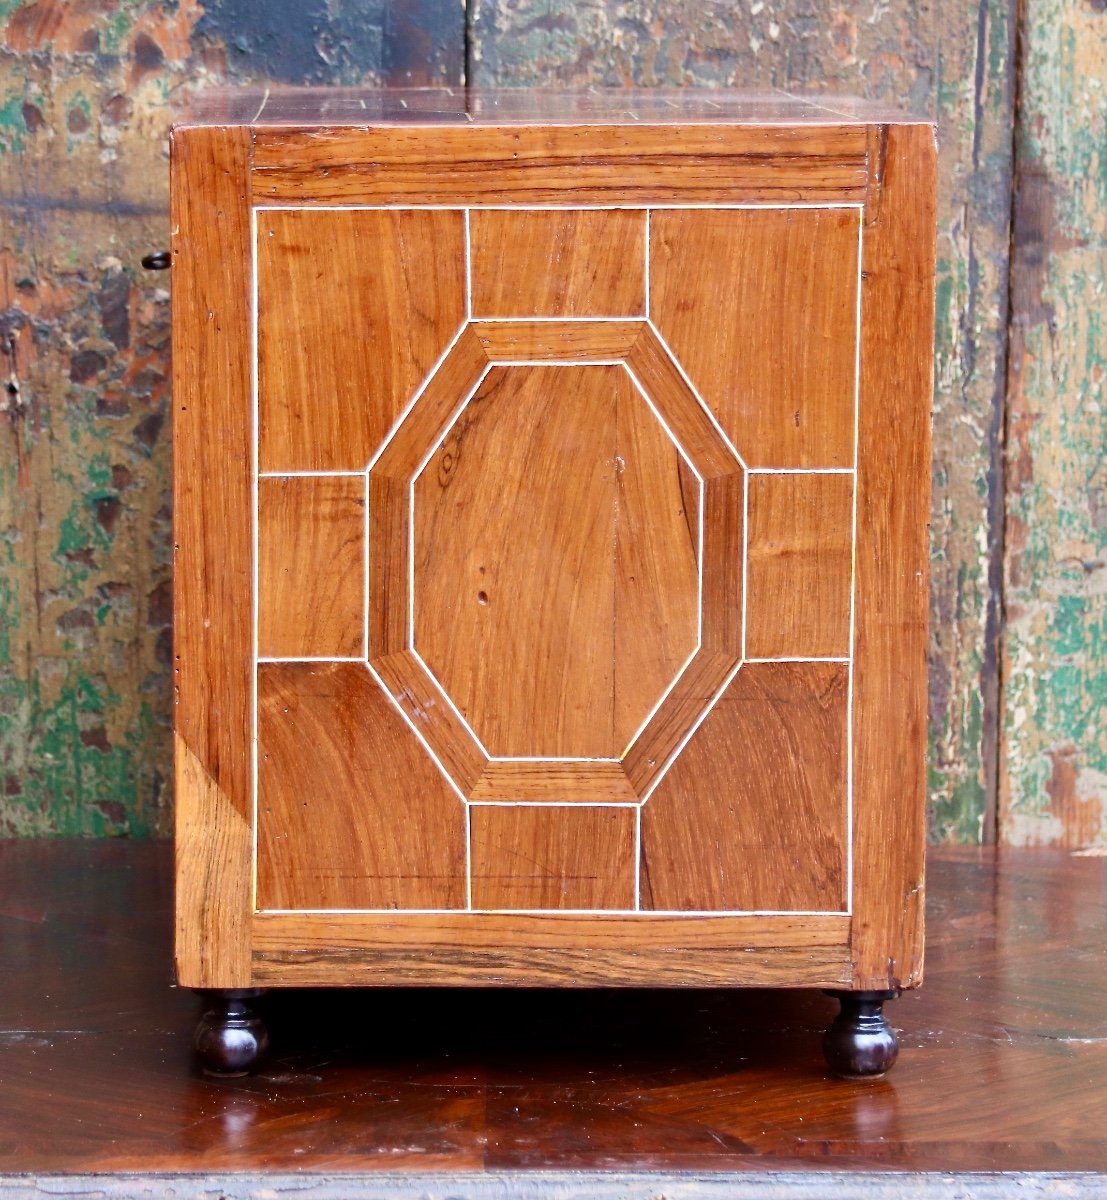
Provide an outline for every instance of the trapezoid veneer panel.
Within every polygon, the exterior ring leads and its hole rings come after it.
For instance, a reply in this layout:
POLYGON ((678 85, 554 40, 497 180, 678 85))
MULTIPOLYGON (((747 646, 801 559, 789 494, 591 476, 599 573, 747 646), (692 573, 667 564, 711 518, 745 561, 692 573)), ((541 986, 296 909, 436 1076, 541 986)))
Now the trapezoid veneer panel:
POLYGON ((629 210, 578 210, 514 211, 498 209, 471 212, 472 312, 475 318, 516 317, 614 317, 643 315, 645 310, 645 212, 629 210))
POLYGON ((650 213, 650 316, 748 466, 770 468, 844 468, 853 466, 860 211, 854 208, 814 209, 786 208, 758 210, 669 210, 650 213))
POLYGON ((746 653, 749 658, 848 657, 850 653, 850 621, 852 554, 853 475, 847 474, 751 474, 749 481, 749 524, 746 629, 746 653))
POLYGON ((364 653, 364 585, 365 476, 297 476, 265 477, 258 480, 258 652, 261 657, 361 657, 364 653))
POLYGON ((841 911, 846 908, 848 666, 836 663, 745 663, 663 778, 642 810, 641 901, 643 908, 665 910, 841 911))
POLYGON ((473 805, 471 813, 472 904, 475 909, 536 910, 572 910, 633 909, 635 905, 636 811, 626 808, 473 805))
POLYGON ((264 209, 257 212, 259 458, 261 471, 363 469, 466 317, 464 215, 449 211, 419 211, 264 209))
POLYGON ((392 908, 441 909, 466 907, 466 819, 463 805, 363 663, 261 663, 258 668, 258 803, 257 902, 259 909, 392 908))

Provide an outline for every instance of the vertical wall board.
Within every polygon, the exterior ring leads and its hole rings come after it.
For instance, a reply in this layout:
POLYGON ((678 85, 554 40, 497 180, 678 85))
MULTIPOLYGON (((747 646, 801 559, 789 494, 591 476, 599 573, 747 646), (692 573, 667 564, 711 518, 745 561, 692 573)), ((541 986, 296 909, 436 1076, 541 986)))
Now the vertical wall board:
POLYGON ((1107 29, 1107 14, 1098 0, 1026 0, 1020 31, 1020 98, 1018 119, 1016 219, 1013 244, 1011 354, 1009 381, 1006 588, 1007 621, 1003 646, 1004 695, 1000 835, 1006 844, 1080 846, 1107 843, 1107 414, 1107 29))
POLYGON ((481 85, 572 84, 701 85, 859 94, 914 108, 938 118, 940 149, 930 675, 930 831, 935 840, 989 841, 994 830, 997 669, 1003 526, 1002 443, 1006 344, 1013 79, 1014 0, 938 0, 921 6, 904 0, 874 6, 822 6, 808 0, 723 4, 709 0, 475 0, 469 57, 471 82, 481 85))
POLYGON ((459 84, 464 71, 464 8, 454 0, 410 0, 341 6, 248 0, 116 0, 110 3, 0 0, 0 671, 0 835, 162 835, 169 830, 171 800, 169 404, 169 277, 141 270, 141 254, 168 246, 167 133, 171 101, 192 87, 230 82, 459 84))

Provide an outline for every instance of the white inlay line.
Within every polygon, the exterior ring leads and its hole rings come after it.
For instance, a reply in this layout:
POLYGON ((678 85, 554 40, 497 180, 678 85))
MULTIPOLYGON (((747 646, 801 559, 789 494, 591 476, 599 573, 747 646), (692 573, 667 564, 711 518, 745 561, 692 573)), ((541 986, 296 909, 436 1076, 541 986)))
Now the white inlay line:
POLYGON ((415 487, 419 477, 444 441, 480 388, 494 364, 488 363, 482 370, 477 380, 444 425, 442 430, 418 465, 408 485, 408 647, 413 649, 415 645, 415 578, 414 574, 415 552, 415 487))
POLYGON ((524 212, 607 211, 683 211, 688 210, 767 211, 846 209, 863 210, 864 202, 844 201, 845 202, 724 203, 706 202, 698 204, 635 203, 631 204, 476 204, 465 206, 454 204, 429 204, 421 205, 408 203, 371 205, 363 204, 268 204, 255 206, 254 212, 277 212, 300 211, 323 212, 374 211, 422 211, 471 212, 494 211, 524 212))
POLYGON ((464 810, 465 862, 466 906, 466 910, 473 911, 472 885, 473 880, 472 863, 472 831, 471 804, 466 800, 463 805, 464 810))
POLYGON ((370 596, 371 574, 370 545, 371 489, 369 472, 367 468, 363 473, 364 477, 364 507, 362 521, 363 559, 363 594, 362 601, 363 632, 362 650, 367 662, 370 652, 370 596))
POLYGON ((854 475, 854 467, 810 468, 806 467, 798 468, 781 468, 749 467, 748 472, 752 475, 854 475))
POLYGON ((514 359, 497 359, 490 360, 490 366, 503 367, 583 367, 606 366, 626 366, 622 359, 514 359))
POLYGON ((493 756, 489 758, 489 762, 506 763, 512 762, 523 763, 619 763, 622 759, 610 757, 556 756, 493 756))
MULTIPOLYGON (((409 638, 409 644, 406 648, 418 662, 430 679, 441 696, 469 735, 484 757, 491 759, 488 751, 470 724, 457 706, 452 697, 426 662, 415 646, 413 638, 409 638)), ((413 577, 410 595, 414 596, 413 577)))
POLYGON ((576 802, 557 799, 546 801, 524 800, 487 800, 482 799, 468 801, 470 807, 503 808, 529 808, 562 809, 640 809, 640 804, 636 801, 582 801, 576 802))
POLYGON ((641 858, 642 836, 642 806, 635 806, 634 835, 634 912, 641 911, 641 858))
MULTIPOLYGON (((853 909, 853 719, 859 432, 864 204, 852 203, 804 204, 580 205, 489 205, 461 208, 455 205, 258 205, 251 212, 251 329, 253 612, 252 746, 252 903, 255 912, 387 915, 434 915, 460 911, 548 916, 548 909, 474 909, 472 901, 472 851, 471 806, 630 808, 636 810, 634 909, 555 910, 569 915, 643 915, 641 907, 641 810, 745 663, 790 662, 834 662, 848 664, 847 739, 847 874, 845 910, 648 910, 656 916, 850 916, 853 909), (369 662, 369 478, 372 469, 472 320, 471 211, 564 211, 569 208, 592 211, 642 211, 644 215, 644 318, 720 437, 745 472, 743 491, 741 657, 671 754, 639 802, 616 802, 468 801, 412 719, 369 662), (466 316, 363 470, 259 470, 258 212, 287 211, 435 210, 464 213, 466 316), (749 468, 650 316, 650 210, 730 210, 853 209, 858 216, 853 453, 853 466, 842 468, 749 468), (257 909, 258 826, 258 663, 328 662, 364 664, 459 799, 465 810, 466 870, 466 909, 257 909), (306 477, 348 477, 362 475, 366 481, 366 511, 364 533, 364 656, 259 656, 259 481, 263 478, 306 477), (749 534, 749 475, 834 474, 853 475, 849 639, 850 655, 843 657, 793 657, 746 659, 749 534)), ((490 361, 422 460, 409 484, 408 568, 409 572, 409 648, 479 748, 485 748, 444 687, 414 648, 414 484, 476 394, 492 366, 622 366, 699 483, 697 645, 631 740, 632 745, 687 669, 702 643, 704 510, 702 478, 639 381, 623 359, 498 359, 490 361)), ((553 323, 625 322, 644 319, 630 315, 605 317, 494 317, 488 322, 553 323)), ((489 758, 493 762, 616 762, 622 760, 545 757, 489 758)))
POLYGON ((858 501, 859 497, 859 428, 861 393, 861 355, 863 256, 863 211, 858 211, 857 273, 855 330, 855 365, 853 431, 853 463, 854 473, 852 493, 850 598, 849 603, 849 662, 847 680, 847 749, 846 758, 847 780, 847 825, 846 908, 851 915, 853 908, 854 841, 854 696, 858 501))
POLYGON ((251 317, 250 323, 251 357, 250 387, 251 391, 251 539, 252 543, 251 650, 252 657, 251 682, 251 713, 250 766, 252 787, 251 808, 251 909, 257 911, 259 801, 258 744, 259 733, 258 698, 259 612, 260 608, 259 535, 259 438, 260 416, 258 334, 258 218, 256 208, 251 214, 251 255, 250 259, 251 317))
POLYGON ((845 664, 850 662, 850 658, 846 656, 779 656, 775 657, 749 657, 744 660, 746 664, 785 663, 832 663, 845 664))
POLYGON ((616 908, 566 909, 487 908, 481 907, 459 908, 411 908, 407 909, 349 908, 331 908, 265 909, 259 910, 259 915, 276 917, 297 915, 406 917, 411 916, 444 916, 470 912, 477 915, 498 915, 548 917, 555 916, 624 917, 635 916, 643 918, 647 924, 650 918, 757 917, 783 918, 798 917, 849 917, 846 910, 762 910, 624 909, 616 908))
POLYGON ((291 656, 257 656, 258 664, 271 663, 362 663, 366 661, 364 655, 352 656, 324 656, 295 655, 291 656))
POLYGON ((472 296, 472 259, 471 236, 471 216, 470 211, 467 207, 463 212, 464 226, 465 287, 466 320, 471 321, 473 317, 472 296))
POLYGON ((650 314, 650 249, 651 227, 651 211, 647 207, 644 211, 644 317, 649 322, 650 314))
POLYGON ((733 442, 723 429, 717 418, 693 383, 682 363, 651 318, 647 318, 647 323, 662 346, 683 380, 712 424, 721 439, 742 467, 748 471, 748 466, 733 442))
POLYGON ((425 391, 427 387, 453 349, 468 325, 469 321, 463 320, 441 354, 421 382, 411 398, 394 422, 378 449, 364 469, 367 474, 371 471, 385 450, 394 438, 397 432, 425 391))
MULTIPOLYGON (((439 758, 404 708, 384 683, 371 661, 365 660, 365 665, 392 705, 415 735, 449 785, 463 803, 467 805, 467 799, 444 766, 439 758)), ((394 910, 392 912, 408 910, 394 910)))
POLYGON ((741 659, 727 675, 722 683, 666 760, 662 767, 646 789, 641 799, 642 807, 646 804, 655 790, 692 737, 723 695, 743 664, 741 659))
POLYGON ((749 471, 743 476, 743 510, 742 533, 742 586, 741 609, 741 652, 743 660, 747 651, 747 630, 748 626, 747 615, 749 544, 749 525, 750 521, 749 490, 749 471))

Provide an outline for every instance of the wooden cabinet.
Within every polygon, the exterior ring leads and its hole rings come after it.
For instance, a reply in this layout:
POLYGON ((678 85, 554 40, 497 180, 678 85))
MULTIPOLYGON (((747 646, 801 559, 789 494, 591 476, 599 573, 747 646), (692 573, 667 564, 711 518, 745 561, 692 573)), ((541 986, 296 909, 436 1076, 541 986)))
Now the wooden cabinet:
POLYGON ((206 1047, 250 1026, 245 993, 260 987, 411 984, 814 986, 845 993, 837 1069, 864 1069, 857 1046, 869 1037, 868 1069, 883 1069, 892 1054, 879 1003, 921 979, 927 581, 935 160, 931 125, 862 106, 710 92, 328 93, 218 94, 172 133, 176 626, 177 963, 181 984, 213 992, 206 1047))

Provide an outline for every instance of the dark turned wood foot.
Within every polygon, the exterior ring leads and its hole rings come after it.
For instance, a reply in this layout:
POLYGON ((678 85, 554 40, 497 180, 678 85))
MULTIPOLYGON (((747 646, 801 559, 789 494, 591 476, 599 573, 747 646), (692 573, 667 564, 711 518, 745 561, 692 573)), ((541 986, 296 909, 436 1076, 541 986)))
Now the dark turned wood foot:
POLYGON ((226 1078, 244 1076, 254 1068, 268 1050, 268 1035, 264 1025, 254 1012, 249 1001, 263 994, 265 989, 223 989, 203 991, 204 1011, 194 1035, 193 1044, 198 1064, 206 1075, 226 1078))
POLYGON ((823 1041, 824 1054, 831 1071, 836 1075, 847 1078, 877 1077, 884 1074, 894 1063, 898 1055, 898 1045, 895 1033, 883 1018, 883 1006, 886 1001, 898 997, 898 991, 844 992, 827 992, 840 1001, 841 1011, 826 1031, 823 1041))

